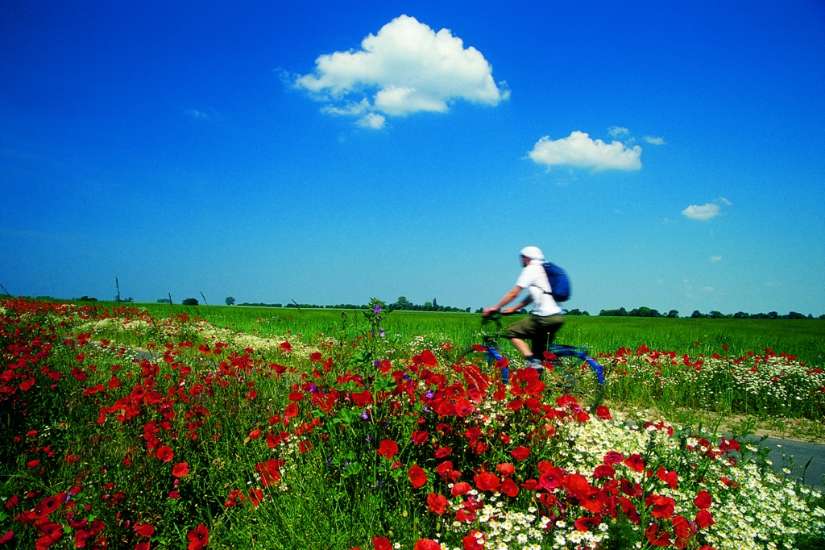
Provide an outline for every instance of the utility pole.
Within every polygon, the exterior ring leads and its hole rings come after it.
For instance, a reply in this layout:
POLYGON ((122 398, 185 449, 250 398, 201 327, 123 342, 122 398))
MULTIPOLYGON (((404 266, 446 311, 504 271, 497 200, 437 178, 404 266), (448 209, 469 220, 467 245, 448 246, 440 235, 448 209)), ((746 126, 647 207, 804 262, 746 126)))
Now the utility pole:
POLYGON ((171 292, 168 293, 169 304, 172 305, 172 299, 171 292))
POLYGON ((200 295, 201 295, 203 299, 204 305, 208 305, 206 298, 202 291, 201 290, 200 295))
POLYGON ((116 285, 116 301, 118 304, 121 300, 120 290, 119 285, 118 277, 116 275, 115 279, 116 285))
POLYGON ((2 283, 0 283, 0 288, 6 296, 11 296, 11 295, 2 283))

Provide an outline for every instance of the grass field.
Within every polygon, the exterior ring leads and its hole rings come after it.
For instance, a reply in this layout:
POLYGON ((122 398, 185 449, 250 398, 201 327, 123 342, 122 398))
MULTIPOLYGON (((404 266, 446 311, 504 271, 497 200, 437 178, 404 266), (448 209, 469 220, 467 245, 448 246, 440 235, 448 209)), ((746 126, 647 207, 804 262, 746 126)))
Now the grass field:
MULTIPOLYGON (((557 342, 587 347, 592 354, 612 352, 621 347, 636 348, 644 344, 653 349, 707 355, 722 353, 724 344, 728 347, 727 353, 739 355, 752 351, 761 354, 766 348, 795 355, 804 361, 821 366, 825 363, 825 320, 677 319, 661 318, 605 317, 569 316, 556 338, 557 342)), ((361 333, 367 324, 362 311, 343 310, 210 306, 172 306, 161 304, 140 304, 154 316, 165 317, 185 313, 202 318, 215 325, 264 337, 280 337, 292 333, 310 341, 322 336, 342 335, 349 337, 361 333)), ((405 340, 417 336, 427 336, 437 340, 450 341, 461 349, 479 341, 480 314, 421 312, 396 311, 386 315, 383 323, 388 335, 398 335, 405 340)))

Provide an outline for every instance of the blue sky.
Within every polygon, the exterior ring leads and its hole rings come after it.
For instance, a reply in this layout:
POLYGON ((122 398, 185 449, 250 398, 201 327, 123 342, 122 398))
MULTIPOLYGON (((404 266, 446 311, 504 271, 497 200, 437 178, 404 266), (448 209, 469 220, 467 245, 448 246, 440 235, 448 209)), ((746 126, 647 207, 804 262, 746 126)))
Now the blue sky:
POLYGON ((474 307, 491 304, 516 281, 519 248, 533 243, 569 271, 574 288, 570 308, 654 307, 659 309, 825 313, 825 10, 822 2, 709 2, 676 4, 595 2, 516 2, 503 11, 499 2, 247 3, 77 3, 11 1, 0 8, 0 281, 13 294, 112 298, 117 275, 124 295, 143 301, 204 295, 214 304, 231 295, 239 301, 365 303, 371 296, 474 307))

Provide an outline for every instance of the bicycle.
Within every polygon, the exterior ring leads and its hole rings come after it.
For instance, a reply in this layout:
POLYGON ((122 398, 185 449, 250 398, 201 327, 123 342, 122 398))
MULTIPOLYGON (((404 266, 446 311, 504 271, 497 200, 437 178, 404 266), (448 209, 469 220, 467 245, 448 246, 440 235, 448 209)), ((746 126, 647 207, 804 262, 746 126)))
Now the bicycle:
MULTIPOLYGON (((551 343, 546 351, 542 378, 551 386, 558 387, 563 394, 569 394, 579 397, 589 408, 592 413, 604 398, 605 378, 604 367, 589 355, 586 348, 571 345, 551 343), (582 376, 582 370, 592 374, 582 376)), ((503 338, 501 314, 497 312, 482 318, 480 334, 483 344, 473 346, 460 357, 464 359, 473 354, 483 354, 490 369, 495 366, 500 367, 502 382, 509 385, 510 373, 509 359, 499 349, 498 341, 503 338)))

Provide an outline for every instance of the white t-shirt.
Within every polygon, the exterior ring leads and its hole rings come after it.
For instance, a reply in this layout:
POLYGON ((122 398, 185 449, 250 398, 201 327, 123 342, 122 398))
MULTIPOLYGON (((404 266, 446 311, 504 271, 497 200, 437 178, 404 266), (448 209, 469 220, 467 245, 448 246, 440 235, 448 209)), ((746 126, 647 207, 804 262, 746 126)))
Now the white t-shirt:
POLYGON ((541 316, 547 316, 561 313, 561 309, 549 293, 552 290, 543 267, 541 260, 531 260, 529 264, 524 267, 516 283, 520 288, 529 290, 532 301, 532 313, 541 316))

